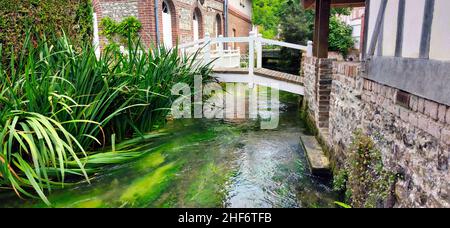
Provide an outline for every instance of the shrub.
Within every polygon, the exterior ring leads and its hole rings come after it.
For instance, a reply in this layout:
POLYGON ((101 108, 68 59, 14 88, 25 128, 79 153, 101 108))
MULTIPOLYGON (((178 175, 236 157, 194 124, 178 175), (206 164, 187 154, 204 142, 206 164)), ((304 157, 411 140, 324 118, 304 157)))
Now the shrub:
MULTIPOLYGON (((71 38, 72 44, 78 50, 87 43, 92 43, 93 25, 93 10, 91 0, 47 0, 43 1, 33 0, 4 0, 0 2, 0 43, 6 49, 13 48, 14 52, 4 52, 1 60, 4 64, 8 62, 12 53, 18 55, 25 39, 25 35, 31 27, 33 33, 44 34, 50 34, 56 31, 62 36, 62 31, 71 38)), ((37 40, 33 40, 33 44, 37 44, 37 40)))
POLYGON ((112 19, 108 17, 104 17, 101 21, 101 25, 102 29, 101 34, 105 36, 109 41, 113 42, 117 42, 123 44, 127 44, 128 37, 131 37, 134 41, 138 37, 138 33, 142 27, 141 22, 135 17, 132 16, 124 18, 121 22, 117 22, 112 19))
POLYGON ((365 135, 360 130, 354 133, 354 138, 349 150, 349 156, 346 162, 345 167, 334 179, 335 189, 340 190, 344 190, 346 187, 346 196, 350 200, 353 207, 378 207, 386 200, 390 193, 391 187, 395 180, 395 174, 385 169, 383 165, 380 151, 376 148, 375 144, 371 138, 365 135))
POLYGON ((352 34, 353 28, 349 25, 348 25, 343 22, 336 16, 332 16, 330 19, 330 23, 329 46, 329 50, 334 51, 340 52, 345 57, 348 53, 351 48, 353 48, 354 44, 354 40, 352 36, 352 34))

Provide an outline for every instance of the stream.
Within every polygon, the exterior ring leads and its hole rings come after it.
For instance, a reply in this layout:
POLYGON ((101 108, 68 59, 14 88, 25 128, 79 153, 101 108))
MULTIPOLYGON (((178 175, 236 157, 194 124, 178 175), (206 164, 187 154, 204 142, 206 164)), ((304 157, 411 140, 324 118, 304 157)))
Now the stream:
MULTIPOLYGON (((91 184, 84 182, 49 193, 49 199, 53 207, 75 207, 92 208, 115 207, 195 207, 262 208, 335 207, 334 201, 338 198, 338 194, 332 191, 330 181, 311 175, 299 136, 303 134, 303 124, 300 120, 298 106, 298 96, 281 93, 279 127, 273 130, 261 130, 257 120, 230 119, 226 120, 184 119, 171 121, 160 131, 168 134, 159 139, 140 142, 138 146, 150 151, 138 159, 128 163, 105 168, 99 173, 92 176, 91 184)), ((12 193, 0 194, 0 207, 48 207, 39 200, 21 200, 12 193)))

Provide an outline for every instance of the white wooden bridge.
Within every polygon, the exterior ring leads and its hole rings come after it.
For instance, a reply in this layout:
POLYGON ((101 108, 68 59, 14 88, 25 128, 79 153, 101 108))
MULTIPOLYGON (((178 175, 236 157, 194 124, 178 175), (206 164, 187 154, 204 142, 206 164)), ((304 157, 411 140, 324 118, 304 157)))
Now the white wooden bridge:
POLYGON ((183 44, 178 47, 183 54, 191 54, 199 50, 198 59, 207 63, 212 62, 213 69, 216 77, 221 81, 226 82, 241 82, 266 86, 275 87, 281 90, 297 94, 304 95, 304 90, 302 78, 303 77, 262 68, 263 45, 269 45, 278 46, 295 49, 307 53, 307 56, 312 56, 312 41, 308 42, 307 46, 300 45, 279 41, 262 38, 262 35, 252 31, 249 37, 226 37, 220 36, 216 38, 212 38, 206 33, 205 38, 189 43, 183 44), (233 43, 248 43, 248 63, 241 63, 241 52, 240 48, 234 49, 231 48, 233 43), (223 48, 226 46, 230 47, 227 49, 223 48))

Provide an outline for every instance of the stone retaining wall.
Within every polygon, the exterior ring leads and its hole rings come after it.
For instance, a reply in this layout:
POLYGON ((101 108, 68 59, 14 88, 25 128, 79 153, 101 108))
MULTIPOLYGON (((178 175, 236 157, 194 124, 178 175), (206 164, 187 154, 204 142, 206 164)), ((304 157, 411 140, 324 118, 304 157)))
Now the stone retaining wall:
MULTIPOLYGON (((360 64, 343 62, 332 62, 332 75, 331 92, 329 96, 328 128, 325 140, 331 149, 332 155, 339 164, 343 164, 347 156, 346 152, 352 141, 352 136, 355 130, 360 129, 372 138, 381 152, 384 166, 391 171, 401 175, 395 186, 396 207, 450 207, 450 174, 449 170, 450 146, 450 107, 371 81, 363 78, 364 73, 360 64)), ((315 58, 307 58, 304 65, 305 85, 305 96, 309 104, 310 112, 317 123, 325 121, 320 118, 316 91, 320 90, 320 84, 317 79, 321 77, 317 70, 321 66, 315 58)))

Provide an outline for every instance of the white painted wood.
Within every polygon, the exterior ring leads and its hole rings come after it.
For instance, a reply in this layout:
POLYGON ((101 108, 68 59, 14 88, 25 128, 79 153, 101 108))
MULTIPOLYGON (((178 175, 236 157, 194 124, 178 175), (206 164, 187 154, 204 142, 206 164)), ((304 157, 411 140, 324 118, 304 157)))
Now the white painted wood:
POLYGON ((298 49, 302 51, 309 51, 312 56, 312 41, 308 42, 309 47, 272 40, 267 39, 263 39, 261 35, 257 36, 255 31, 252 31, 249 37, 226 37, 220 36, 216 38, 211 38, 209 34, 206 34, 204 39, 202 39, 192 42, 180 45, 179 48, 183 54, 193 54, 200 48, 202 48, 199 53, 198 57, 201 61, 208 62, 214 60, 212 63, 212 67, 225 68, 240 68, 241 53, 239 48, 233 50, 230 45, 228 50, 224 50, 224 43, 236 43, 241 42, 249 44, 249 75, 253 75, 255 66, 255 58, 256 60, 256 68, 262 68, 262 44, 265 43, 298 49), (215 45, 215 50, 212 50, 211 45, 215 45))
MULTIPOLYGON (((220 55, 223 51, 224 49, 224 44, 225 43, 221 42, 219 43, 218 44, 218 51, 220 55)), ((223 38, 223 35, 219 35, 219 38, 223 38)))
POLYGON ((307 46, 304 46, 290 43, 279 41, 273 40, 262 38, 260 39, 262 43, 273 45, 281 46, 294 49, 301 50, 306 52, 307 50, 307 46))
POLYGON ((234 42, 239 43, 248 43, 249 41, 249 37, 220 37, 218 38, 212 39, 211 43, 217 43, 221 42, 226 43, 234 42))
POLYGON ((249 83, 253 83, 257 85, 265 86, 278 89, 283 91, 290 92, 295 94, 304 95, 304 86, 297 84, 292 83, 273 79, 256 75, 250 77, 245 74, 237 74, 219 73, 213 74, 219 81, 224 82, 232 82, 249 83))
POLYGON ((163 3, 162 12, 163 35, 163 42, 165 47, 168 48, 172 48, 173 44, 172 20, 171 13, 171 12, 168 4, 164 1, 163 3))
POLYGON ((179 45, 179 48, 181 49, 190 48, 188 47, 198 46, 198 45, 203 43, 206 41, 203 39, 199 39, 199 40, 183 44, 179 45))
POLYGON ((312 41, 308 41, 307 46, 307 57, 312 57, 313 55, 313 43, 312 41))
POLYGON ((450 61, 450 15, 449 11, 450 7, 450 0, 435 0, 434 20, 433 21, 431 37, 430 55, 430 59, 440 60, 445 61, 450 61))
POLYGON ((396 43, 397 31, 398 9, 400 0, 389 0, 387 4, 387 6, 385 14, 385 20, 383 34, 383 56, 395 56, 396 43))
POLYGON ((240 66, 240 57, 241 59, 240 51, 239 49, 235 50, 234 50, 228 49, 230 50, 225 50, 221 53, 217 52, 212 52, 211 55, 211 59, 212 59, 216 60, 212 63, 213 68, 239 68, 240 66))
POLYGON ((205 43, 206 43, 204 52, 205 54, 204 53, 204 58, 205 64, 207 64, 211 62, 211 38, 209 33, 206 33, 205 36, 205 43))
POLYGON ((405 13, 404 32, 402 53, 403 57, 412 58, 418 58, 420 53, 420 44, 421 40, 423 19, 425 4, 425 0, 406 0, 405 3, 405 13))
POLYGON ((262 44, 261 40, 262 38, 262 34, 258 34, 258 40, 257 38, 256 43, 257 57, 256 55, 257 61, 257 68, 262 68, 262 44))
POLYGON ((257 39, 255 31, 251 31, 250 34, 249 51, 249 65, 248 67, 249 75, 252 76, 254 75, 255 57, 255 50, 254 46, 256 37, 257 39))

